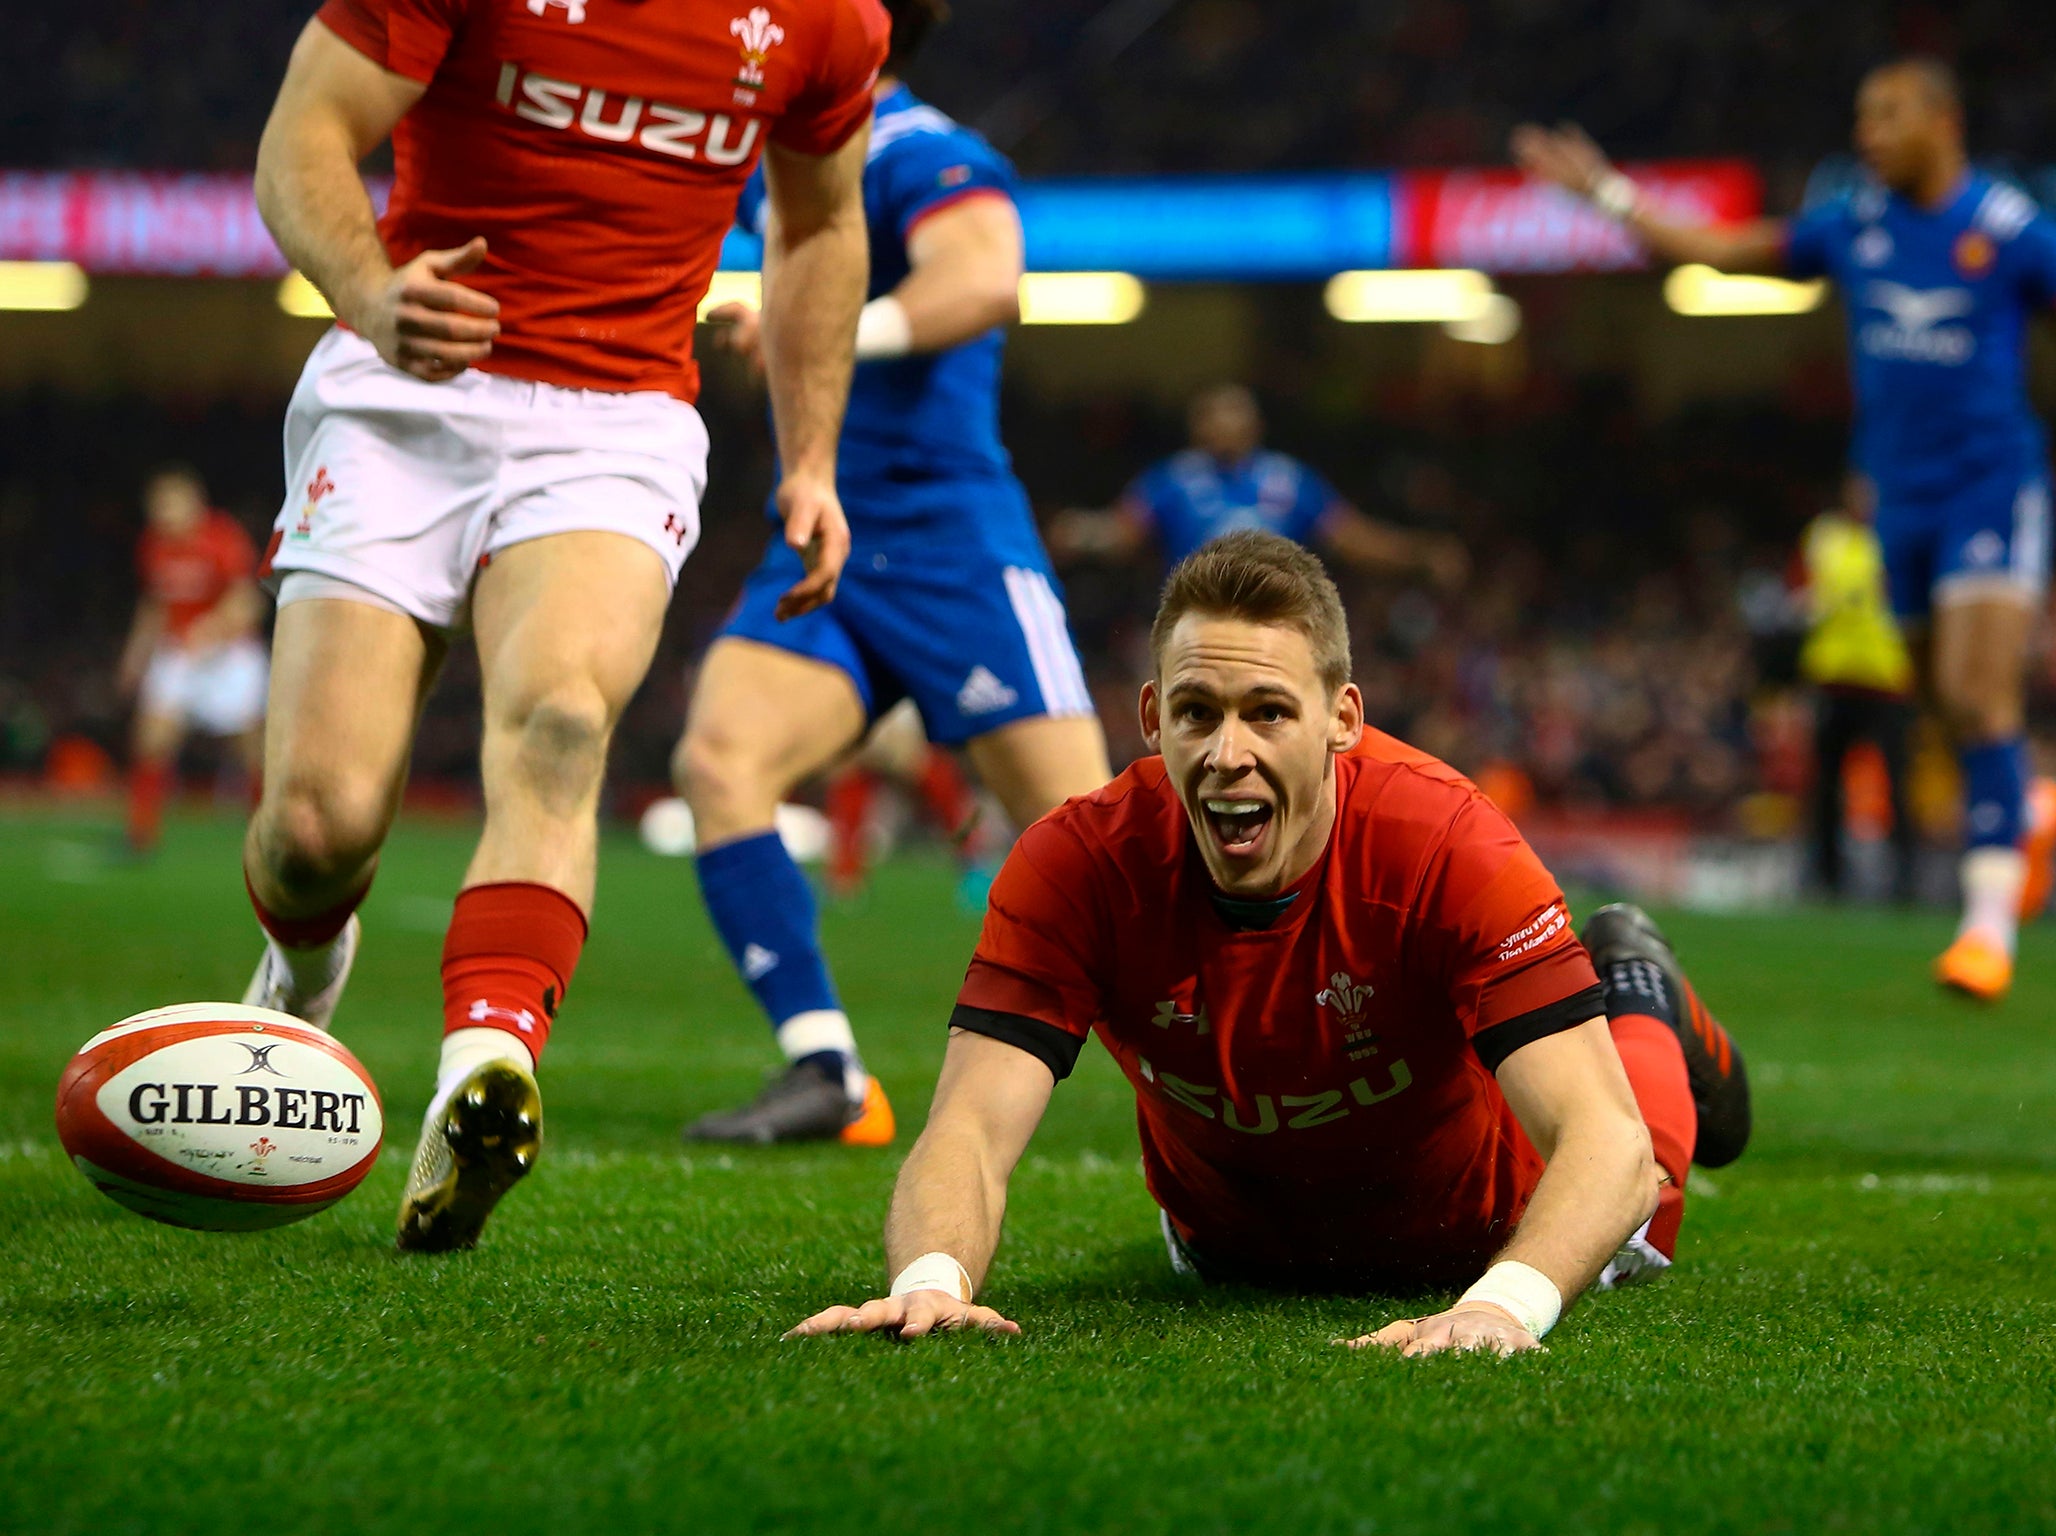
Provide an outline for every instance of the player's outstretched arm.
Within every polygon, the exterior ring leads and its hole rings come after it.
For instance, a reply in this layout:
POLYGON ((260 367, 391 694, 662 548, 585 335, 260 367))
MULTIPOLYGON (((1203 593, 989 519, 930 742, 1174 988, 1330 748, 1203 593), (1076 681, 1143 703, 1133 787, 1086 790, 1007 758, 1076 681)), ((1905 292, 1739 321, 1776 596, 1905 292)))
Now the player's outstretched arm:
POLYGON ((1552 129, 1529 123, 1516 129, 1510 145, 1517 164, 1531 175, 1554 183, 1591 202, 1595 208, 1628 226, 1656 256, 1671 263, 1702 263, 1726 272, 1776 274, 1785 270, 1786 226, 1782 220, 1761 220, 1733 228, 1687 225, 1664 219, 1651 211, 1633 183, 1610 162, 1596 143, 1580 127, 1568 124, 1552 129))
POLYGON ((909 275, 890 294, 866 306, 857 337, 858 357, 887 356, 896 351, 935 352, 961 345, 998 326, 1013 324, 1020 316, 1019 290, 1024 270, 1024 240, 1019 215, 1011 199, 994 193, 966 198, 920 220, 907 237, 909 275), (876 305, 895 304, 903 317, 904 342, 896 335, 868 339, 865 330, 876 305))
POLYGON ((989 1308, 971 1304, 998 1246, 1010 1177, 1048 1105, 1056 1081, 1043 1061, 1018 1047, 981 1034, 953 1029, 926 1127, 899 1173, 886 1228, 887 1271, 895 1277, 888 1295, 857 1306, 831 1306, 791 1329, 788 1338, 834 1333, 890 1332, 906 1340, 934 1331, 973 1327, 1001 1333, 1019 1333, 1018 1325, 989 1308))
POLYGON ((486 254, 482 238, 454 250, 423 252, 396 270, 389 262, 358 167, 425 90, 422 83, 384 69, 315 20, 308 23, 297 42, 259 146, 255 188, 260 213, 284 255, 327 299, 338 318, 371 342, 385 361, 433 383, 447 380, 487 355, 498 329, 496 300, 450 279, 476 267, 486 254))
POLYGON ((1082 560, 1126 561, 1137 555, 1150 540, 1154 524, 1147 507, 1134 497, 1126 494, 1108 509, 1069 508, 1059 512, 1051 520, 1045 534, 1051 554, 1060 563, 1082 560))
POLYGON ((1593 1281, 1620 1246, 1656 1209, 1658 1175, 1648 1135, 1604 1019, 1595 1019, 1516 1049, 1496 1073, 1507 1102, 1547 1165, 1514 1237, 1481 1280, 1451 1309, 1431 1317, 1402 1320, 1347 1344, 1387 1346, 1414 1358, 1454 1350, 1489 1350, 1503 1356, 1539 1347, 1541 1336, 1593 1281))
MULTIPOLYGON (((908 240, 910 276, 891 292, 865 304, 858 315, 854 356, 860 361, 948 350, 1020 318, 1019 289, 1024 266, 1024 244, 1018 214, 1009 198, 983 194, 929 216, 917 225, 908 240)), ((726 303, 707 312, 719 346, 740 356, 755 372, 763 371, 760 314, 745 303, 726 303)))
POLYGON ((849 534, 836 490, 836 449, 848 396, 857 320, 869 279, 869 252, 861 183, 869 140, 868 124, 827 156, 810 156, 772 144, 764 154, 767 203, 760 336, 782 472, 777 498, 788 544, 805 556, 807 575, 781 598, 777 615, 783 620, 814 609, 831 600, 849 548, 849 534))
POLYGON ((1461 541, 1449 534, 1407 529, 1375 519, 1348 502, 1338 501, 1329 508, 1320 525, 1320 539, 1325 548, 1344 562, 1360 569, 1417 577, 1442 591, 1457 591, 1469 577, 1470 557, 1461 541))

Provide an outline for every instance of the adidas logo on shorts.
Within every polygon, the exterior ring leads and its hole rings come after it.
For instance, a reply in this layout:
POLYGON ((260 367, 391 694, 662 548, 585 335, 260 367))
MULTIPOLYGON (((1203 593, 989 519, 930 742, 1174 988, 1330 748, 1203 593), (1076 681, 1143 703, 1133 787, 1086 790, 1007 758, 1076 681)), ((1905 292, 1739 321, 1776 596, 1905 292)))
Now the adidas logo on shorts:
POLYGON ((1018 701, 1018 692, 1002 682, 988 669, 981 664, 972 670, 956 696, 957 708, 965 715, 989 714, 1009 707, 1018 701))

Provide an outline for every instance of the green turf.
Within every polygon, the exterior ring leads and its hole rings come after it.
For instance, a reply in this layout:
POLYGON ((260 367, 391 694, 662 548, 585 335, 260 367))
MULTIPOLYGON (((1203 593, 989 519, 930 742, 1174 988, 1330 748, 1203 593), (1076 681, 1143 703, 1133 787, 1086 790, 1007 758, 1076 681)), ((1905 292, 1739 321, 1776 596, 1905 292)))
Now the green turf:
MULTIPOLYGON (((0 948, 9 1017, 0 1026, 0 1530, 105 1532, 1020 1531, 1980 1531, 2056 1529, 2056 938, 2031 935, 2021 988, 2004 1009, 1977 1012, 1932 995, 1922 968, 1947 931, 1941 917, 1809 912, 1674 921, 1694 976, 1747 1048, 1758 1085, 1758 1141, 1745 1161, 1694 1188, 1679 1267, 1657 1285, 1581 1307, 1537 1357, 1403 1362, 1328 1347, 1427 1298, 1291 1298, 1192 1289, 1168 1276, 1139 1174, 1126 1090, 1096 1048, 1064 1087, 1021 1175, 989 1297, 1023 1323, 1020 1339, 778 1341, 800 1315, 877 1289, 877 1234, 896 1154, 831 1150, 682 1155, 676 1123, 752 1089, 770 1048, 701 916, 688 868, 609 842, 596 932, 546 1067, 549 1149, 472 1256, 401 1261, 388 1248, 404 1153, 433 1068, 438 933, 468 842, 461 826, 407 825, 381 871, 342 1031, 383 1086, 395 1139, 366 1187, 336 1209, 278 1233, 224 1238, 160 1228, 113 1206, 64 1164, 50 1121, 51 1089, 67 1055, 91 1032, 146 1005, 238 993, 255 951, 227 823, 182 820, 151 867, 103 868, 84 821, 16 812, 0 820, 0 948)), ((829 915, 827 940, 874 1064, 917 1126, 975 924, 952 909, 947 870, 911 862, 884 870, 866 904, 829 915)))

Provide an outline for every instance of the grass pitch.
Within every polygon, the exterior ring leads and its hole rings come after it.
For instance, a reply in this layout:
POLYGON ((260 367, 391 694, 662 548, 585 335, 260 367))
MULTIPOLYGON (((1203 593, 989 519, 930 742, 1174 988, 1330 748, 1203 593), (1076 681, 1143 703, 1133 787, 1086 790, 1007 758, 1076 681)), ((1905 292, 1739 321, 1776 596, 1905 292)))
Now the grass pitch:
POLYGON ((617 837, 605 848, 597 929, 545 1068, 546 1156, 470 1256, 403 1260, 390 1251, 392 1215, 434 1064, 439 934, 469 845, 468 828, 411 823, 395 840, 366 913, 366 946, 339 1027, 385 1091, 389 1148, 365 1187, 336 1209, 277 1233, 219 1237, 154 1226, 101 1198, 64 1163, 49 1117, 59 1069, 88 1034, 148 1005, 238 994, 257 950, 228 822, 176 821, 154 865, 107 869, 93 854, 108 828, 20 811, 0 820, 0 944, 9 1006, 0 1044, 0 1530, 109 1532, 1024 1531, 2056 1531, 2056 936, 2029 935, 2020 988, 2006 1007, 1980 1012, 1935 995, 1923 972, 1947 931, 1940 915, 1808 912, 1671 921, 1687 966, 1747 1051, 1758 1093, 1758 1140, 1740 1165, 1695 1183, 1678 1267, 1655 1286, 1581 1306, 1538 1357, 1401 1362, 1328 1345, 1436 1298, 1300 1298, 1195 1289, 1168 1274, 1139 1172, 1127 1089, 1096 1048, 1064 1087, 1019 1177, 990 1299, 1024 1325, 1020 1339, 778 1341, 781 1330, 821 1305, 873 1295, 882 1283, 877 1235, 892 1174, 922 1117, 975 921, 952 910, 947 870, 913 862, 884 869, 864 904, 829 913, 826 936, 850 1009, 903 1120, 897 1151, 682 1152, 680 1120, 751 1091, 773 1052, 702 916, 689 869, 617 837))

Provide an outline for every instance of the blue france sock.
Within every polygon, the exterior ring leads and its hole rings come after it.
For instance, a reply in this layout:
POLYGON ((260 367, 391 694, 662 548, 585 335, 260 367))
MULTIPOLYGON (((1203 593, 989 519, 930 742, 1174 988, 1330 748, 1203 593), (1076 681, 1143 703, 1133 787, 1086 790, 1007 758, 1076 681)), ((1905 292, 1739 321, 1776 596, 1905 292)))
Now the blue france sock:
POLYGON ((1958 756, 1965 787, 1965 840, 1967 848, 2014 847, 2019 843, 2023 832, 2027 775, 2027 750, 2024 736, 1962 748, 1958 756))
POLYGON ((705 906, 737 969, 780 1036, 781 1046, 795 1062, 821 1057, 821 1065, 849 1073, 856 1067, 855 1044, 819 947, 816 900, 806 879, 774 830, 702 851, 695 862, 705 906))

